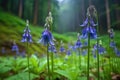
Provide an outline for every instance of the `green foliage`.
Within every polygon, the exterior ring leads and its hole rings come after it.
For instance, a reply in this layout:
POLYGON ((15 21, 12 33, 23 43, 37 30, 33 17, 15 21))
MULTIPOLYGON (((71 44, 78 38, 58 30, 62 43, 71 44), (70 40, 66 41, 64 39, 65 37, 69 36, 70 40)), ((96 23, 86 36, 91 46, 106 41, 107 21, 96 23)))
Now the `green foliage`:
MULTIPOLYGON (((6 80, 29 80, 28 78, 28 72, 22 72, 20 73, 19 73, 13 76, 11 76, 5 79, 6 80)), ((37 75, 31 73, 30 76, 31 79, 29 79, 32 80, 38 77, 37 75)))

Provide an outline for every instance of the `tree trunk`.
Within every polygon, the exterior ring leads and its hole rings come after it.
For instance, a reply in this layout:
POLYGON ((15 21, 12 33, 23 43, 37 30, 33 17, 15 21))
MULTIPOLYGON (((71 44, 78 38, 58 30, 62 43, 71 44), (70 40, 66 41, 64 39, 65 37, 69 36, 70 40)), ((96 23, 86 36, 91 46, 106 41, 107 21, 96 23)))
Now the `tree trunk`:
POLYGON ((34 0, 34 11, 33 9, 34 13, 33 24, 36 25, 38 20, 38 0, 34 0))
POLYGON ((82 9, 81 7, 82 15, 82 21, 86 20, 85 19, 86 14, 85 13, 85 4, 84 0, 81 0, 82 4, 81 5, 82 9))
POLYGON ((116 16, 116 20, 117 24, 116 26, 117 28, 115 29, 119 29, 120 23, 120 9, 118 8, 120 3, 120 1, 119 0, 115 0, 115 4, 117 5, 115 9, 116 16))
POLYGON ((92 0, 89 0, 89 6, 92 5, 92 0))
POLYGON ((1 5, 3 9, 3 10, 8 11, 8 0, 3 0, 1 1, 1 5))
POLYGON ((48 14, 51 10, 51 0, 48 0, 48 14))
POLYGON ((110 22, 110 15, 109 4, 108 0, 105 0, 106 5, 105 3, 106 9, 107 21, 107 27, 109 31, 111 25, 110 22))
POLYGON ((23 6, 23 0, 19 0, 19 10, 18 15, 21 19, 22 16, 23 6))

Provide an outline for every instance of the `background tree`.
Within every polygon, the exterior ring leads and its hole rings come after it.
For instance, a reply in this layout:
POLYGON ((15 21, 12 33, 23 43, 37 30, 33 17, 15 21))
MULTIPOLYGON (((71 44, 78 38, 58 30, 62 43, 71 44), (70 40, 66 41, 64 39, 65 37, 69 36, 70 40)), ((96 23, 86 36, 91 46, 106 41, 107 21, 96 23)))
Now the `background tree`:
POLYGON ((19 10, 18 15, 21 19, 22 15, 23 9, 22 10, 23 6, 23 0, 19 0, 19 10))
POLYGON ((33 24, 35 24, 36 26, 38 19, 38 7, 39 9, 38 4, 39 3, 38 0, 34 0, 34 7, 33 11, 34 13, 33 24))

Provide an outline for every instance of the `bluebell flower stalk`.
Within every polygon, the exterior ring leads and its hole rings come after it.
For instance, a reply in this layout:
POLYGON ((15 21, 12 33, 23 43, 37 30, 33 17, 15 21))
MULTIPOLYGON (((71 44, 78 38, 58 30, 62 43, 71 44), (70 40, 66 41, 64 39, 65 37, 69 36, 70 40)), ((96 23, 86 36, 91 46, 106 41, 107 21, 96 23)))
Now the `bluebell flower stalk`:
MULTIPOLYGON (((114 32, 112 28, 109 28, 108 30, 109 40, 109 44, 108 53, 111 53, 110 52, 110 47, 114 48, 113 49, 117 46, 116 45, 114 41, 114 32)), ((112 62, 111 59, 111 55, 109 54, 109 65, 110 67, 109 72, 109 76, 111 73, 111 66, 112 62)))
MULTIPOLYGON (((94 6, 92 5, 88 7, 87 12, 87 17, 85 21, 84 21, 82 25, 79 25, 83 27, 84 27, 82 31, 82 33, 81 38, 85 39, 88 38, 88 53, 87 66, 87 80, 89 80, 89 76, 90 78, 89 73, 89 67, 90 53, 90 39, 97 39, 98 35, 97 36, 98 30, 98 26, 96 31, 95 26, 99 25, 98 24, 98 19, 97 12, 94 6), (95 23, 93 18, 96 18, 96 23, 95 23)), ((98 58, 98 65, 99 67, 99 58, 98 57, 100 56, 96 57, 98 58)), ((99 80, 99 69, 98 71, 98 80, 99 80)))
POLYGON ((101 54, 105 53, 106 52, 104 47, 102 45, 102 41, 100 39, 98 44, 96 43, 93 48, 96 52, 98 49, 98 53, 101 54))
POLYGON ((29 58, 29 54, 28 50, 29 52, 28 47, 30 42, 31 44, 32 40, 32 37, 30 33, 31 32, 29 28, 29 21, 27 19, 26 24, 26 28, 24 30, 24 34, 23 34, 21 42, 26 42, 27 48, 26 52, 27 54, 28 69, 28 74, 29 72, 28 76, 29 78, 28 79, 30 80, 30 71, 29 58))
POLYGON ((21 42, 30 42, 31 44, 32 40, 32 37, 30 33, 31 32, 29 28, 29 21, 27 20, 26 24, 26 28, 24 30, 24 34, 23 34, 21 42))
POLYGON ((63 52, 65 52, 64 44, 62 40, 61 39, 60 45, 61 43, 60 50, 61 54, 63 52))
POLYGON ((19 56, 19 49, 16 43, 14 42, 16 41, 13 42, 12 51, 15 51, 17 56, 18 54, 19 56))
MULTIPOLYGON (((53 21, 52 14, 50 11, 49 14, 46 18, 45 21, 46 21, 44 26, 45 28, 45 29, 42 33, 41 39, 37 42, 41 43, 47 47, 47 60, 48 72, 48 76, 49 80, 50 80, 50 68, 49 65, 50 67, 49 60, 50 62, 49 56, 50 58, 49 53, 49 47, 50 45, 53 46, 55 45, 53 41, 54 39, 51 32, 49 31, 52 31, 52 25, 53 21)), ((52 72, 51 74, 52 76, 52 80, 53 78, 53 63, 54 65, 53 58, 53 52, 51 55, 52 68, 52 72)))
POLYGON ((78 50, 79 56, 79 61, 78 66, 79 64, 79 70, 81 66, 81 60, 80 55, 81 57, 80 53, 80 51, 81 53, 80 48, 82 48, 82 43, 80 41, 80 33, 78 33, 77 35, 77 39, 78 37, 76 44, 75 42, 75 46, 78 50))

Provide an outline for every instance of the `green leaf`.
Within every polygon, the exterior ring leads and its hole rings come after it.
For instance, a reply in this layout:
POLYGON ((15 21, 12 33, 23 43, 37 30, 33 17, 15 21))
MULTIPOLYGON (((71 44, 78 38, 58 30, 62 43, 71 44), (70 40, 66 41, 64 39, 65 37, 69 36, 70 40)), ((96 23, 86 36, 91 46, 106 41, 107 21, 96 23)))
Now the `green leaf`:
MULTIPOLYGON (((4 80, 29 80, 29 76, 28 72, 21 72, 23 73, 19 73, 15 75, 9 77, 4 80)), ((32 80, 38 77, 39 76, 31 73, 30 74, 30 80, 32 80)))

